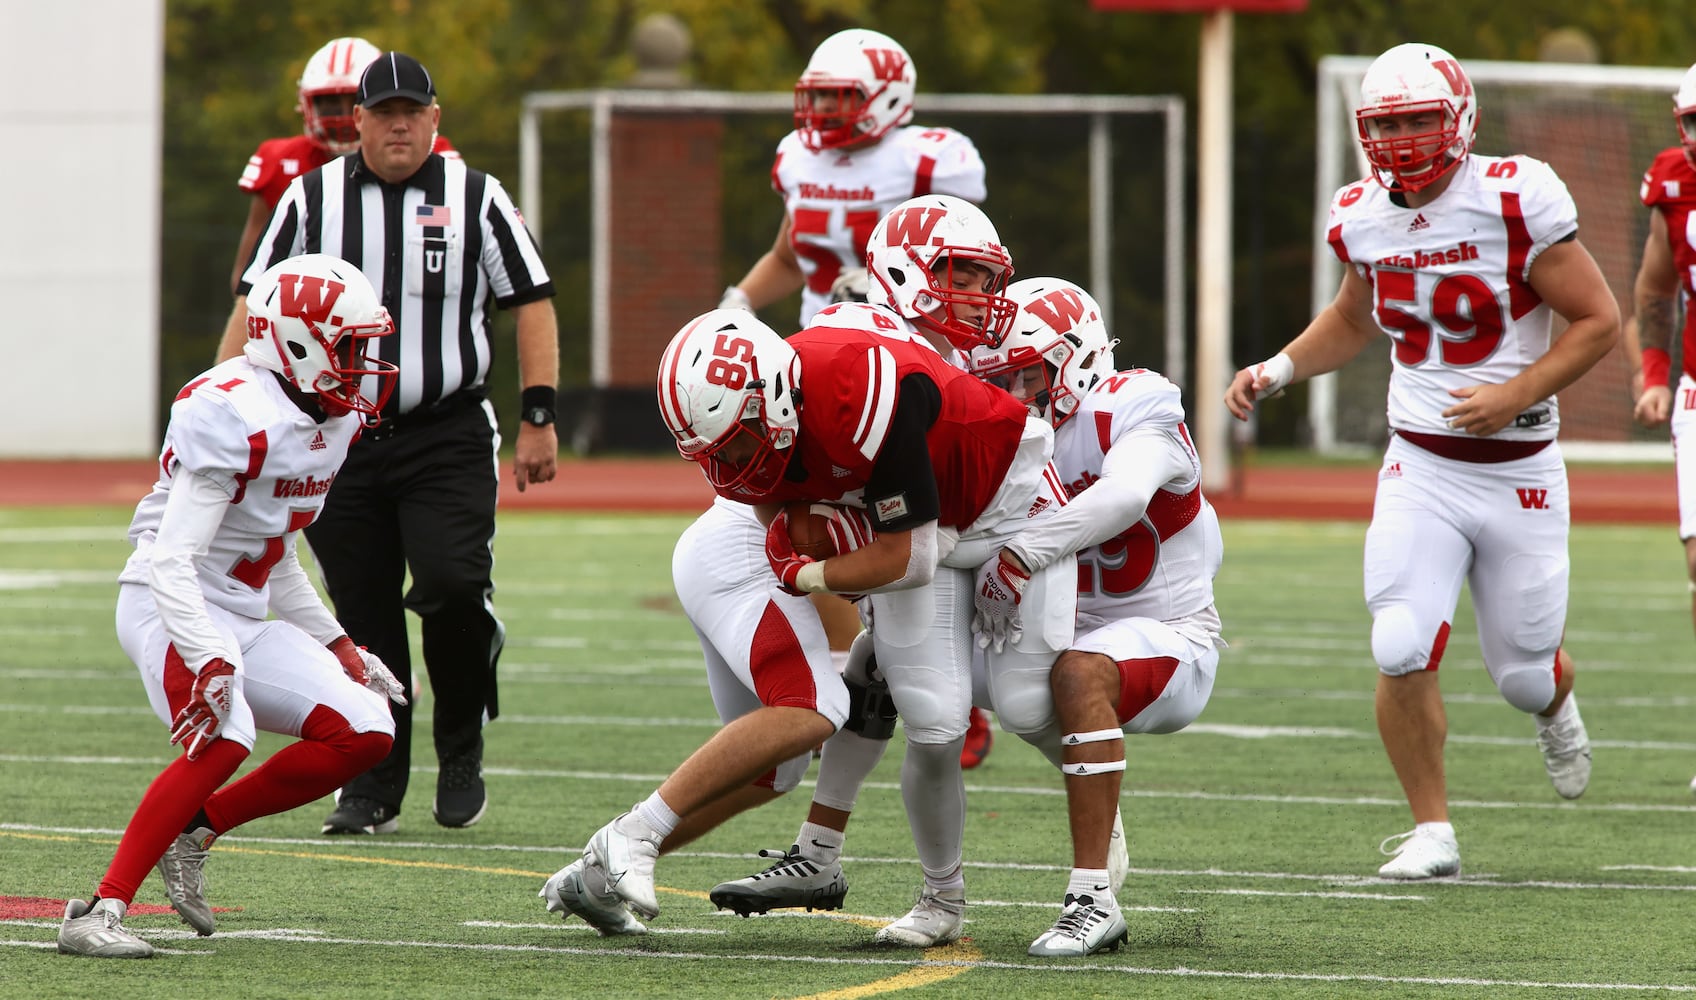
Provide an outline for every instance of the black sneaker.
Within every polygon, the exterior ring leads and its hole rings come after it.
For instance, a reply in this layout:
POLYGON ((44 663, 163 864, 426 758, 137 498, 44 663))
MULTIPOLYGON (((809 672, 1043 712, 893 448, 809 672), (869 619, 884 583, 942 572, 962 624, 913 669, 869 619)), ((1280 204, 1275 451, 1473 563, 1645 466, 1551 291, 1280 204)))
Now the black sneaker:
POLYGON ((481 774, 481 754, 479 750, 440 762, 436 795, 431 810, 440 825, 451 828, 464 828, 475 824, 482 818, 487 806, 486 790, 481 774))
POLYGON ((394 833, 398 828, 398 810, 368 797, 343 795, 340 799, 336 808, 325 820, 321 832, 325 835, 369 835, 394 833))

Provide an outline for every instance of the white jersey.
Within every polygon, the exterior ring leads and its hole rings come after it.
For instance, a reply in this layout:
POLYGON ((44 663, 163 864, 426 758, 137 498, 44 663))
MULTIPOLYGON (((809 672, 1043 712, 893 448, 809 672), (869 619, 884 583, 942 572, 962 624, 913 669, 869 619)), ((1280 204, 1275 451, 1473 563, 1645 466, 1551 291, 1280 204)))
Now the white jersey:
POLYGON ((790 228, 790 243, 805 279, 800 317, 803 328, 828 301, 832 285, 843 269, 865 266, 867 243, 873 229, 887 212, 905 200, 925 194, 947 194, 977 203, 986 197, 985 166, 970 138, 951 129, 908 126, 889 131, 880 141, 862 149, 810 151, 793 131, 780 141, 772 171, 773 188, 783 197, 790 228))
POLYGON ((1219 631, 1211 583, 1221 563, 1223 544, 1216 514, 1200 490, 1200 464, 1185 425, 1179 388, 1156 372, 1136 368, 1109 376, 1087 394, 1072 417, 1055 430, 1053 464, 1072 502, 1049 520, 1030 523, 1009 546, 1031 565, 1046 565, 1062 552, 1077 551, 1080 622, 1141 617, 1169 623, 1191 640, 1212 645, 1219 631))
POLYGON ((197 473, 215 482, 230 500, 206 554, 194 561, 204 601, 248 618, 266 619, 269 607, 271 570, 293 550, 294 535, 317 518, 335 476, 362 426, 357 414, 315 421, 289 398, 273 374, 239 357, 220 364, 186 385, 173 404, 160 458, 161 473, 150 493, 139 502, 127 534, 135 548, 118 579, 125 583, 149 584, 149 553, 175 479, 183 473, 197 473))
MULTIPOLYGON (((1563 182, 1545 162, 1522 156, 1496 158, 1469 154, 1456 168, 1452 182, 1434 202, 1416 209, 1399 206, 1383 186, 1368 178, 1339 189, 1331 204, 1327 238, 1334 253, 1373 285, 1375 321, 1394 342, 1387 417, 1392 428, 1453 436, 1441 412, 1455 404, 1450 389, 1507 382, 1547 352, 1551 337, 1551 310, 1528 284, 1531 266, 1542 250, 1577 233, 1577 209, 1563 182)), ((1544 440, 1558 436, 1558 407, 1553 395, 1532 405, 1494 438, 1502 440, 1544 440)))

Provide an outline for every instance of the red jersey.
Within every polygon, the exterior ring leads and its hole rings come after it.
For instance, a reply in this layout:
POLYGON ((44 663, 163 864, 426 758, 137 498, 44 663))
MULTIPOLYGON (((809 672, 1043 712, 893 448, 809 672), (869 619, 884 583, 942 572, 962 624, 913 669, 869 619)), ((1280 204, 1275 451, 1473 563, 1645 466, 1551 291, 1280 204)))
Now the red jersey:
POLYGON ((787 502, 795 499, 859 504, 899 402, 901 380, 914 373, 923 374, 939 388, 942 409, 925 437, 940 503, 939 525, 963 530, 975 521, 996 495, 1018 448, 1026 422, 1026 408, 1010 395, 951 365, 930 346, 887 338, 862 330, 813 326, 787 338, 801 360, 801 402, 797 440, 798 458, 791 460, 791 472, 767 495, 753 497, 726 491, 727 498, 747 503, 787 502), (796 460, 805 477, 793 479, 796 460))
MULTIPOLYGON (((1685 157, 1682 147, 1675 146, 1659 153, 1643 177, 1640 195, 1643 204, 1664 214, 1673 260, 1688 305, 1696 295, 1696 171, 1685 157)), ((1686 308, 1683 336, 1683 371, 1696 377, 1696 309, 1686 308)))
MULTIPOLYGON (((297 176, 311 171, 335 158, 332 154, 304 134, 283 138, 264 140, 249 160, 238 182, 240 189, 264 199, 267 209, 274 209, 291 181, 297 176)), ((437 136, 432 152, 452 157, 459 155, 444 137, 437 136)))

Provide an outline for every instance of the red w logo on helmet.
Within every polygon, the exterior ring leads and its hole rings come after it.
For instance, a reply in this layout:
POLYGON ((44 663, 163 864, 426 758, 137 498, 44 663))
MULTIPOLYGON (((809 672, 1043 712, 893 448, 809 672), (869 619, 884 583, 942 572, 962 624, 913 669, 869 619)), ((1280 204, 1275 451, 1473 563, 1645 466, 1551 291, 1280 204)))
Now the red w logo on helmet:
POLYGON ((1024 308, 1035 315, 1058 333, 1065 334, 1081 319, 1085 318, 1086 307, 1077 292, 1071 289, 1058 289, 1050 293, 1025 304, 1024 308))
POLYGON ((908 62, 907 57, 899 51, 888 49, 864 49, 864 53, 871 65, 874 78, 884 82, 897 82, 903 79, 908 62))
POLYGON ((915 207, 893 213, 887 228, 888 245, 892 247, 904 245, 924 245, 930 243, 933 231, 946 214, 945 210, 939 208, 915 207))
POLYGON ((297 317, 316 323, 322 323, 330 319, 330 313, 346 287, 342 283, 317 276, 284 273, 278 276, 281 315, 297 317))
POLYGON ((1447 80, 1453 93, 1457 96, 1462 98, 1469 97, 1472 93, 1472 88, 1468 77, 1458 63, 1450 58, 1436 61, 1432 64, 1447 80))

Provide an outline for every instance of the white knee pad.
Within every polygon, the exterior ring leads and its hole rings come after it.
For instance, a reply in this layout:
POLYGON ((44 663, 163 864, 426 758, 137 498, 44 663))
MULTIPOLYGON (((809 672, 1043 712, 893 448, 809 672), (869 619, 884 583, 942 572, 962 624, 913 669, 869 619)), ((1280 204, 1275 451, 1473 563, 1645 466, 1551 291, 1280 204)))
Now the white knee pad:
POLYGON ((1553 701, 1557 687, 1553 670, 1547 665, 1515 664, 1491 671, 1498 690, 1511 705, 1523 712, 1530 713, 1541 712, 1553 701))
POLYGON ((1390 676, 1399 676, 1414 672, 1425 667, 1429 640, 1422 636, 1416 619, 1411 610, 1404 606, 1397 605, 1382 609, 1374 618, 1371 635, 1372 654, 1381 673, 1390 676))

